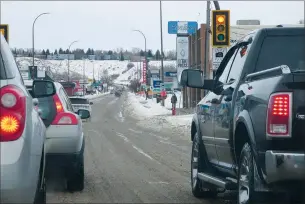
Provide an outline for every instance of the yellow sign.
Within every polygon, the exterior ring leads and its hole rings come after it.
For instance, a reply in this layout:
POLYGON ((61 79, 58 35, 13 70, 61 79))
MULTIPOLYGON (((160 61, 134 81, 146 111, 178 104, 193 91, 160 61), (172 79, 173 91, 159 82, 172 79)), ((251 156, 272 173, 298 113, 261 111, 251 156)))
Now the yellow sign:
POLYGON ((3 35, 7 42, 9 42, 9 26, 6 24, 1 24, 0 27, 0 31, 2 35, 3 35))
POLYGON ((88 79, 88 82, 92 83, 93 81, 93 79, 88 79))

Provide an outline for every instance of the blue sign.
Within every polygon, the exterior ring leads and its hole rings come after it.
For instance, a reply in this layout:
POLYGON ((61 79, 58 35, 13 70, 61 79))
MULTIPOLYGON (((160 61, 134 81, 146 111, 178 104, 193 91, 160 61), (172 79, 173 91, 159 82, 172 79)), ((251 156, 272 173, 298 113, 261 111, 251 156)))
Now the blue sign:
POLYGON ((196 31, 198 27, 198 23, 196 22, 188 22, 180 21, 180 24, 179 21, 169 21, 168 24, 168 33, 171 34, 194 34, 196 31))
POLYGON ((167 77, 176 77, 177 76, 177 72, 165 72, 164 76, 165 75, 167 77))
POLYGON ((160 88, 160 86, 161 80, 153 80, 153 88, 160 88))

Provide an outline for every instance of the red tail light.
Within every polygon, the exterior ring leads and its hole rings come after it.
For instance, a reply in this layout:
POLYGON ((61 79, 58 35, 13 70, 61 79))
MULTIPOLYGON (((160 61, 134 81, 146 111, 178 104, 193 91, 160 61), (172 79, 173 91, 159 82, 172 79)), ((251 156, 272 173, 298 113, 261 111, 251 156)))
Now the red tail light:
POLYGON ((266 129, 267 133, 267 136, 272 137, 289 137, 291 136, 292 116, 292 93, 275 93, 270 96, 267 114, 267 125, 266 129))
POLYGON ((60 113, 64 111, 63 108, 62 104, 57 94, 56 93, 53 97, 54 102, 56 106, 56 109, 57 113, 60 113))
POLYGON ((74 114, 65 112, 66 113, 63 112, 59 113, 58 113, 55 118, 53 122, 52 121, 52 125, 77 125, 78 123, 77 117, 74 114))
POLYGON ((0 99, 1 97, 0 106, 0 142, 14 141, 20 138, 23 132, 25 124, 26 104, 26 97, 20 88, 14 85, 8 85, 0 88, 0 99))

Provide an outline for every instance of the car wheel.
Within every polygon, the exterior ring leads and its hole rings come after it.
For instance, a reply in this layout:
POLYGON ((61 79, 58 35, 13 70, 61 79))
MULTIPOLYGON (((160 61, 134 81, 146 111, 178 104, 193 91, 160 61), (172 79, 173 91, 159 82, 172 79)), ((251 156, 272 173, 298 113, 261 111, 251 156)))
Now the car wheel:
POLYGON ((247 142, 243 147, 240 157, 239 161, 238 182, 238 204, 253 204, 254 202, 254 162, 253 155, 249 144, 247 142))
POLYGON ((199 180, 198 175, 199 172, 204 172, 202 171, 206 170, 206 165, 203 157, 201 151, 201 145, 198 133, 195 133, 195 135, 193 141, 192 149, 191 164, 191 179, 192 193, 195 197, 200 198, 207 198, 216 197, 217 193, 216 189, 212 189, 208 188, 205 186, 203 181, 199 180))
MULTIPOLYGON (((42 179, 43 168, 43 164, 44 163, 42 163, 40 168, 39 179, 38 185, 36 191, 34 202, 34 204, 46 204, 46 180, 44 176, 42 179)), ((41 161, 43 162, 43 160, 41 161)))
POLYGON ((82 191, 84 188, 84 157, 83 152, 82 154, 79 159, 79 160, 75 166, 73 170, 72 168, 72 175, 69 171, 68 173, 67 184, 67 190, 71 192, 78 191, 82 191))

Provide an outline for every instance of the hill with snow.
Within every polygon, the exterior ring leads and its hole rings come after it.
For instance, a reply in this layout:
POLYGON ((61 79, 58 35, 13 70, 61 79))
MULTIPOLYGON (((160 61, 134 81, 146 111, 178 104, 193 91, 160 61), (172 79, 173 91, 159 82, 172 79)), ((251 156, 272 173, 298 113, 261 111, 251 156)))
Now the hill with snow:
MULTIPOLYGON (((99 61, 95 60, 91 61, 87 60, 69 60, 70 73, 77 73, 83 75, 85 72, 85 76, 92 79, 94 74, 95 79, 98 79, 98 77, 103 75, 103 71, 107 70, 109 76, 114 75, 118 76, 115 81, 115 83, 128 84, 131 79, 137 78, 137 72, 139 73, 141 69, 142 63, 137 62, 121 61, 109 60, 99 61), (134 65, 133 67, 128 63, 132 63, 134 65), (94 73, 92 72, 94 67, 94 73)), ((35 59, 35 63, 39 68, 43 68, 45 70, 50 70, 54 74, 60 74, 64 73, 68 71, 68 60, 47 60, 35 59)), ((24 57, 16 58, 16 61, 20 69, 25 68, 32 65, 32 58, 24 57)), ((152 67, 157 68, 161 68, 161 61, 150 61, 149 64, 152 67)), ((164 66, 176 66, 176 61, 164 61, 164 66)))

